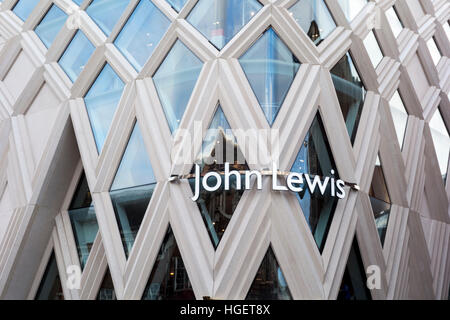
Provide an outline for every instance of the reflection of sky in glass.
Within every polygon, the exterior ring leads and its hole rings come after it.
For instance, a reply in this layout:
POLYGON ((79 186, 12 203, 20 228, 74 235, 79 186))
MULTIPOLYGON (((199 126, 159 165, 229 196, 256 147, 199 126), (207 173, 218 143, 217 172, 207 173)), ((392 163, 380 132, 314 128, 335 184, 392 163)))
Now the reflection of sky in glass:
POLYGON ((86 10, 86 12, 95 22, 106 35, 110 34, 114 26, 124 11, 130 0, 94 0, 89 6, 86 10))
POLYGON ((272 125, 277 115, 293 81, 300 67, 300 62, 278 36, 272 28, 269 28, 239 60, 244 71, 270 125, 272 125))
POLYGON ((85 102, 98 151, 101 152, 115 112, 123 91, 124 85, 123 81, 118 77, 109 64, 106 64, 89 91, 85 97, 85 102))
POLYGON ((395 128, 399 142, 401 148, 402 148, 408 119, 408 115, 398 91, 396 91, 391 99, 389 103, 391 112, 393 119, 395 128))
POLYGON ((14 5, 13 11, 18 17, 24 21, 27 19, 33 10, 39 2, 39 0, 19 0, 15 6, 14 5))
POLYGON ((147 154, 145 145, 137 122, 132 133, 118 170, 111 188, 112 191, 139 186, 155 183, 156 181, 150 161, 147 154))
POLYGON ((136 70, 140 71, 148 59, 151 55, 170 25, 170 20, 150 1, 140 1, 135 10, 132 14, 120 33, 114 42, 117 47, 133 66, 136 70))
POLYGON ((179 12, 183 7, 187 0, 166 0, 175 10, 179 12))
POLYGON ((94 51, 95 47, 88 39, 80 29, 77 32, 59 61, 60 65, 72 81, 75 82, 79 75, 83 70, 90 57, 94 51))
POLYGON ((392 7, 386 11, 386 14, 388 22, 390 26, 395 37, 396 37, 396 39, 403 29, 403 25, 400 20, 394 8, 395 7, 392 7))
POLYGON ((339 3, 346 16, 349 21, 353 20, 362 9, 368 2, 367 0, 338 0, 339 3))
POLYGON ((437 65, 441 58, 441 55, 440 50, 439 50, 433 37, 427 41, 427 45, 433 60, 434 64, 437 65))
POLYGON ((167 119, 170 128, 172 132, 176 131, 180 124, 182 118, 197 81, 203 65, 203 62, 195 55, 179 40, 174 45, 165 59, 153 77, 153 80, 167 119))
POLYGON ((324 1, 322 0, 300 0, 288 10, 303 30, 313 41, 315 44, 319 44, 324 39, 337 27, 324 1))
POLYGON ((62 11, 57 5, 52 5, 50 9, 42 20, 39 24, 35 29, 36 34, 37 34, 47 48, 49 48, 51 44, 63 26, 66 20, 67 16, 64 11, 62 11))
POLYGON ((449 155, 450 151, 450 140, 448 132, 441 115, 438 109, 434 115, 430 122, 430 127, 435 149, 439 163, 440 170, 442 175, 445 176, 447 172, 447 168, 449 155))
POLYGON ((374 67, 375 68, 376 68, 383 58, 383 55, 380 48, 376 38, 372 30, 366 37, 363 41, 365 47, 368 53, 370 59, 374 67))
POLYGON ((219 49, 222 49, 252 18, 263 6, 256 0, 200 0, 196 5, 187 18, 187 21, 193 25, 198 30, 215 46, 219 49))

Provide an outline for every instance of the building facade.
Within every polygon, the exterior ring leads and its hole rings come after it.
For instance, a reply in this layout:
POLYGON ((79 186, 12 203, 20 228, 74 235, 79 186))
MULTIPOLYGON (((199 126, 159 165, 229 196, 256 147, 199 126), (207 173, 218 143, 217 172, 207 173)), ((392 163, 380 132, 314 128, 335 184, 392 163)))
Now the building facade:
POLYGON ((0 299, 134 300, 191 299, 448 299, 450 280, 449 139, 450 117, 450 2, 446 0, 20 0, 4 0, 0 2, 0 299), (196 190, 196 167, 204 180, 196 190), (339 180, 344 192, 338 197, 339 180), (229 175, 227 163, 236 174, 229 175))

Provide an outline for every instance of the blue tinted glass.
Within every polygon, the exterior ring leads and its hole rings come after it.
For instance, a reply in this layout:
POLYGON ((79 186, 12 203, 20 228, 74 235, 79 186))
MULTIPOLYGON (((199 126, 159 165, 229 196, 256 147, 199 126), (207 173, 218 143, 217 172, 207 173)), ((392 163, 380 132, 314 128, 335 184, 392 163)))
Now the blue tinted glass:
POLYGON ((78 30, 77 32, 59 61, 60 65, 72 81, 75 82, 79 75, 81 73, 93 52, 94 52, 95 48, 94 46, 83 33, 82 31, 78 30))
POLYGON ((56 5, 52 5, 50 9, 42 20, 39 24, 35 29, 36 33, 47 48, 49 48, 57 35, 63 26, 67 18, 67 14, 63 11, 56 5))
POLYGON ((272 125, 277 115, 300 66, 300 63, 278 36, 272 28, 269 28, 239 60, 244 71, 270 125, 272 125))
POLYGON ((24 21, 27 19, 35 7, 39 2, 39 0, 19 0, 15 6, 14 5, 13 11, 18 17, 24 21))
POLYGON ((337 94, 340 106, 345 120, 348 133, 352 142, 354 144, 366 94, 366 90, 354 64, 350 53, 347 53, 331 70, 331 75, 337 94))
POLYGON ((141 0, 135 10, 114 42, 118 48, 130 62, 136 70, 140 71, 167 30, 170 24, 170 20, 150 1, 146 0, 141 0))
POLYGON ((76 190, 69 208, 69 215, 77 248, 78 253, 80 260, 81 268, 83 269, 85 265, 99 229, 97 222, 95 211, 92 201, 92 199, 85 174, 83 173, 76 190))
POLYGON ((81 5, 83 1, 84 0, 73 0, 73 3, 74 1, 77 5, 81 5))
POLYGON ((143 220, 154 190, 157 184, 149 184, 149 185, 133 187, 126 189, 111 191, 110 194, 120 234, 126 257, 128 257, 131 251, 141 224, 143 220))
POLYGON ((106 64, 85 97, 85 102, 98 151, 101 152, 103 146, 113 118, 116 109, 121 97, 123 91, 124 85, 123 81, 116 74, 109 64, 106 64))
POLYGON ((156 181, 150 161, 147 154, 143 138, 137 123, 132 133, 125 151, 120 165, 111 188, 112 191, 155 183, 156 181))
POLYGON ((94 0, 89 6, 86 10, 88 14, 96 23, 106 35, 110 34, 114 26, 124 11, 130 0, 94 0))
POLYGON ((300 26, 313 42, 317 45, 325 39, 336 27, 336 25, 324 1, 325 0, 301 0, 292 6, 289 11, 300 26))
POLYGON ((263 6, 256 0, 200 0, 186 19, 198 30, 215 46, 219 49, 222 49, 252 18, 263 6))
POLYGON ((170 128, 173 133, 178 128, 185 111, 186 107, 191 96, 203 64, 201 60, 194 55, 182 42, 178 40, 173 47, 153 77, 154 82, 170 128))
POLYGON ((126 256, 128 257, 134 243, 135 239, 153 193, 156 183, 151 164, 149 160, 141 133, 137 124, 136 124, 124 154, 122 160, 111 188, 110 194, 126 256))
MULTIPOLYGON (((307 134, 291 170, 295 172, 323 177, 332 177, 331 169, 335 172, 334 177, 338 179, 338 174, 326 136, 326 134, 319 114, 317 114, 307 134)), ((337 203, 336 198, 331 197, 329 189, 323 196, 319 191, 311 194, 305 183, 302 187, 304 190, 296 194, 301 206, 304 215, 309 225, 320 251, 322 251, 325 244, 327 234, 337 203)))
POLYGON ((93 206, 90 207, 71 210, 70 209, 69 214, 77 245, 77 249, 79 256, 82 270, 86 264, 89 254, 98 232, 98 226, 95 213, 95 210, 93 206))
POLYGON ((187 0, 166 0, 175 10, 179 12, 183 7, 187 0))

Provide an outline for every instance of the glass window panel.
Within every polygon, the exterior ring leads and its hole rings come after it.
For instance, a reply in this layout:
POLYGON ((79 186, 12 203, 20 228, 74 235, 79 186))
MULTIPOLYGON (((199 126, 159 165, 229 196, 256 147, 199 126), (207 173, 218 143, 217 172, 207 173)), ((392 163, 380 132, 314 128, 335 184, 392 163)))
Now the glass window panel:
POLYGON ((137 71, 140 71, 153 52, 155 48, 159 43, 161 39, 169 27, 170 21, 151 1, 145 0, 141 0, 116 39, 114 43, 137 71))
POLYGON ((395 37, 397 38, 403 29, 404 27, 400 19, 399 18, 394 6, 391 7, 391 8, 386 11, 386 14, 388 22, 390 26, 395 37))
POLYGON ((272 125, 281 107, 300 66, 300 62, 278 36, 272 28, 266 31, 244 55, 239 60, 244 71, 270 125, 272 125))
POLYGON ((370 291, 367 287, 366 282, 367 282, 366 277, 367 278, 364 265, 361 257, 359 248, 357 240, 355 235, 350 251, 346 267, 340 288, 337 300, 372 300, 370 291))
POLYGON ((19 0, 13 8, 13 10, 12 10, 21 20, 25 21, 39 2, 39 0, 19 0))
POLYGON ((389 196, 388 189, 386 184, 385 177, 382 167, 381 162, 379 157, 377 157, 376 165, 375 168, 369 193, 371 204, 375 219, 376 226, 380 237, 381 243, 383 246, 385 238, 388 225, 391 207, 391 201, 389 196))
POLYGON ((440 51, 436 44, 436 43, 433 37, 427 41, 427 45, 434 63, 436 65, 438 64, 442 56, 440 51))
POLYGON ((117 300, 113 283, 111 275, 109 269, 108 269, 104 277, 98 293, 96 301, 97 300, 117 300))
POLYGON ((89 6, 86 10, 86 12, 95 22, 106 35, 109 35, 130 1, 131 0, 94 0, 89 6))
POLYGON ((53 252, 47 265, 36 295, 34 300, 64 300, 64 297, 61 284, 56 258, 53 252))
POLYGON ((179 40, 174 45, 165 59, 153 77, 153 80, 167 119, 171 131, 175 132, 178 128, 197 81, 203 65, 203 62, 196 56, 179 40))
MULTIPOLYGON (((225 161, 230 163, 230 170, 250 170, 237 144, 237 140, 234 136, 223 112, 219 104, 210 127, 206 135, 202 146, 202 150, 195 162, 201 166, 201 176, 212 171, 220 172, 223 176, 225 161), (233 150, 232 155, 228 150, 233 150), (230 155, 233 159, 227 159, 230 155)), ((198 206, 214 247, 217 248, 237 206, 244 192, 243 190, 236 190, 236 176, 230 177, 230 190, 225 190, 225 182, 222 178, 222 184, 218 190, 214 192, 208 192, 200 184, 200 196, 197 202, 198 206)), ((193 194, 195 191, 195 179, 190 179, 190 184, 193 194)), ((215 185, 216 179, 211 177, 208 185, 215 185)), ((241 186, 245 186, 245 176, 242 174, 241 186)))
POLYGON ((270 247, 264 258, 247 295, 246 300, 293 300, 288 286, 281 269, 278 263, 275 255, 271 247, 270 247))
POLYGON ((156 185, 156 181, 141 133, 137 124, 136 124, 124 154, 122 160, 111 188, 110 194, 126 256, 128 257, 133 245, 146 211, 156 185))
POLYGON ((346 124, 347 129, 352 143, 354 143, 363 107, 366 94, 366 90, 363 83, 353 62, 353 60, 349 52, 331 69, 331 75, 337 94, 340 105, 346 124))
POLYGON ((73 0, 77 5, 81 5, 84 0, 73 0))
POLYGON ((60 59, 59 63, 62 68, 73 82, 75 82, 79 75, 83 70, 88 61, 95 49, 94 45, 91 43, 81 30, 78 30, 69 45, 60 59))
POLYGON ((366 37, 363 41, 365 47, 374 68, 376 68, 383 58, 383 54, 380 48, 376 38, 373 31, 371 31, 366 37))
POLYGON ((348 21, 352 21, 358 14, 362 9, 368 2, 368 0, 338 0, 339 3, 343 11, 346 16, 348 21))
POLYGON ((56 5, 52 5, 50 9, 35 29, 36 33, 47 48, 49 48, 59 32, 65 23, 67 18, 67 14, 56 5))
POLYGON ((187 18, 187 20, 209 40, 216 48, 221 49, 242 29, 263 6, 257 0, 200 0, 196 5, 187 18))
MULTIPOLYGON (((326 135, 321 118, 319 112, 313 121, 295 161, 291 171, 311 175, 317 175, 323 177, 329 177, 333 176, 338 180, 338 173, 326 135)), ((331 197, 330 189, 323 195, 318 191, 312 195, 305 184, 302 184, 303 191, 296 194, 301 206, 304 215, 309 225, 318 247, 321 253, 324 248, 329 228, 331 224, 335 209, 338 201, 335 197, 331 197)))
POLYGON ((77 251, 79 256, 81 268, 84 269, 92 247, 99 229, 93 204, 90 192, 85 174, 83 173, 78 185, 68 212, 71 222, 71 224, 77 247, 77 251))
POLYGON ((157 184, 149 184, 149 185, 134 187, 126 189, 111 191, 110 194, 121 238, 124 248, 126 257, 128 257, 132 249, 133 245, 149 204, 156 185, 157 184))
POLYGON ((447 169, 449 157, 450 149, 450 139, 448 131, 446 126, 442 118, 441 114, 439 110, 437 110, 429 123, 432 137, 437 157, 439 164, 440 171, 445 182, 446 181, 447 173, 447 169))
POLYGON ((98 152, 100 153, 102 149, 114 115, 121 97, 124 87, 124 83, 114 71, 109 64, 106 64, 89 90, 85 97, 85 103, 98 152))
POLYGON ((166 0, 172 7, 174 9, 178 12, 181 10, 187 1, 188 0, 166 0))
POLYGON ((136 124, 131 135, 126 149, 117 172, 113 183, 111 187, 112 191, 155 183, 156 181, 150 161, 147 154, 145 144, 138 124, 136 124))
POLYGON ((142 297, 142 300, 195 300, 195 296, 180 252, 174 235, 170 226, 169 227, 159 251, 147 284, 142 297))
POLYGON ((337 27, 329 11, 327 6, 323 0, 300 0, 289 9, 289 11, 296 21, 313 42, 318 45, 337 27))
POLYGON ((408 119, 408 114, 406 110, 402 100, 397 90, 391 99, 389 103, 391 112, 393 119, 396 132, 399 142, 400 147, 403 148, 404 136, 405 136, 408 119))

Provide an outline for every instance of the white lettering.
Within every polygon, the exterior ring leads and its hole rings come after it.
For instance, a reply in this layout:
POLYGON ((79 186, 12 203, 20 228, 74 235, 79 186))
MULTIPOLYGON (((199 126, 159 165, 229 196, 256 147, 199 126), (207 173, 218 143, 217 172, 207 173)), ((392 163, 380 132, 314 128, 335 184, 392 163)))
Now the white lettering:
MULTIPOLYGON (((296 193, 304 191, 304 185, 306 179, 306 186, 312 195, 318 191, 323 195, 329 190, 331 197, 337 197, 342 200, 346 195, 345 189, 346 183, 341 180, 337 180, 333 177, 322 177, 315 175, 311 175, 294 172, 289 173, 286 178, 286 186, 278 184, 279 172, 276 163, 273 163, 272 174, 272 189, 275 191, 291 191, 296 193)), ((242 175, 240 171, 234 170, 230 170, 230 163, 225 163, 225 170, 221 173, 213 171, 207 173, 202 179, 200 171, 201 169, 198 164, 195 164, 195 172, 194 195, 191 199, 195 202, 199 199, 200 193, 200 186, 202 185, 206 192, 214 192, 220 189, 224 178, 224 190, 230 190, 230 178, 233 177, 236 181, 234 186, 236 190, 248 190, 252 189, 251 180, 253 176, 255 177, 257 190, 262 190, 262 180, 263 174, 259 171, 245 171, 245 186, 242 186, 242 175), (215 178, 215 183, 212 182, 215 178)), ((333 169, 330 174, 334 175, 333 169)))
POLYGON ((314 194, 317 187, 318 186, 320 191, 322 195, 324 195, 330 178, 328 177, 325 178, 323 182, 322 182, 320 177, 318 176, 314 176, 313 181, 311 181, 311 176, 309 175, 305 175, 306 180, 308 188, 311 194, 314 194))
POLYGON ((345 182, 341 180, 339 180, 336 182, 336 186, 338 190, 337 194, 336 194, 339 199, 341 199, 345 198, 345 192, 344 188, 345 186, 345 182))
POLYGON ((287 187, 281 186, 280 187, 277 183, 278 177, 277 171, 278 172, 277 166, 275 162, 273 163, 272 180, 272 189, 275 191, 287 191, 288 189, 287 187))
POLYGON ((250 180, 251 180, 251 176, 255 176, 257 181, 257 190, 262 190, 262 174, 258 171, 247 171, 245 175, 245 188, 246 190, 250 190, 251 189, 251 185, 250 180))
POLYGON ((234 175, 236 179, 236 188, 237 190, 241 190, 242 186, 241 185, 241 176, 239 172, 235 170, 234 170, 230 172, 230 165, 227 161, 227 163, 225 163, 225 171, 224 175, 225 181, 225 190, 230 190, 230 176, 234 175))
POLYGON ((303 191, 303 188, 295 186, 295 185, 299 184, 303 184, 304 182, 302 174, 294 172, 288 175, 287 181, 287 185, 290 191, 291 190, 293 192, 298 192, 296 193, 303 191))
POLYGON ((381 271, 379 266, 375 265, 370 265, 367 269, 367 276, 368 274, 367 281, 367 285, 368 289, 372 290, 375 289, 381 289, 381 271))
POLYGON ((206 191, 211 192, 217 191, 220 187, 222 183, 222 178, 220 174, 216 172, 208 172, 204 177, 202 181, 202 183, 203 187, 206 191), (213 186, 209 186, 208 181, 211 176, 212 179, 212 177, 216 178, 216 184, 213 186))

